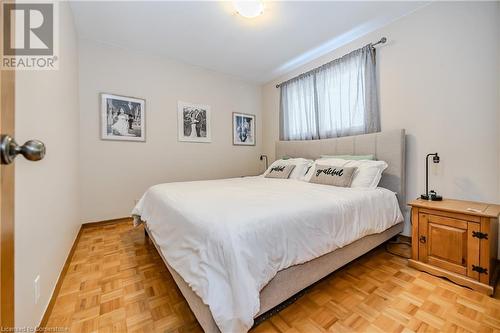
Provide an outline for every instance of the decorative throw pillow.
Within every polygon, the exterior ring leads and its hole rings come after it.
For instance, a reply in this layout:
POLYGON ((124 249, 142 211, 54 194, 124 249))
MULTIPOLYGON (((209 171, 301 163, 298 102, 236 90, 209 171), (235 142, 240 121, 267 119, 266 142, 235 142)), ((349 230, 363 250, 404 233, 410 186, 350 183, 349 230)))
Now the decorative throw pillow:
POLYGON ((313 183, 343 187, 350 187, 354 174, 357 168, 353 167, 340 167, 324 165, 315 165, 314 171, 310 180, 311 183, 313 183))
POLYGON ((287 164, 289 165, 277 165, 273 166, 265 176, 267 178, 276 178, 285 179, 289 178, 290 174, 295 167, 295 165, 291 164, 287 164))
POLYGON ((286 159, 280 159, 273 162, 268 168, 263 175, 266 176, 270 171, 270 170, 276 166, 293 165, 295 166, 287 179, 304 180, 306 174, 309 168, 313 163, 313 161, 308 159, 300 158, 288 158, 286 159))
MULTIPOLYGON (((333 167, 350 167, 357 168, 353 176, 352 182, 350 186, 352 188, 370 188, 375 189, 381 180, 383 171, 389 166, 385 161, 355 160, 350 160, 331 158, 323 158, 315 161, 315 165, 325 165, 333 167)), ((310 181, 313 169, 312 167, 305 177, 305 181, 310 181)))

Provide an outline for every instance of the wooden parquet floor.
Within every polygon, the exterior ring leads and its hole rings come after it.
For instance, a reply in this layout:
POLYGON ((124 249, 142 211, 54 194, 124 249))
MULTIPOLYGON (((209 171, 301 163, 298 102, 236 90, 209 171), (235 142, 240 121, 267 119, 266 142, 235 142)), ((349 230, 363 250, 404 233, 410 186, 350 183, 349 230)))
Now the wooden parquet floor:
MULTIPOLYGON (((389 254, 382 248, 378 248, 336 272, 312 287, 297 301, 253 328, 253 333, 391 332, 500 332, 500 301, 408 267, 405 259, 389 254)), ((117 223, 84 228, 82 232, 48 321, 46 327, 67 327, 70 332, 201 332, 201 329, 152 244, 145 239, 142 227, 134 229, 130 223, 117 223)))

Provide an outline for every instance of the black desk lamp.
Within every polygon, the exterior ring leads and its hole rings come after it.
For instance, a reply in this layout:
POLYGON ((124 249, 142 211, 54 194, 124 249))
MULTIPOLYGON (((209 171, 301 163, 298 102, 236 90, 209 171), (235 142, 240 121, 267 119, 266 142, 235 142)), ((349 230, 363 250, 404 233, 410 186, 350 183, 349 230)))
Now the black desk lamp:
POLYGON ((426 159, 426 193, 421 195, 421 199, 435 201, 442 201, 443 197, 439 195, 433 190, 432 189, 429 193, 428 186, 429 166, 429 157, 433 155, 433 163, 439 163, 440 161, 440 157, 439 159, 438 153, 430 153, 432 154, 427 154, 426 159))
POLYGON ((265 160, 265 166, 267 171, 268 167, 268 159, 267 155, 264 155, 264 154, 260 156, 260 158, 261 162, 264 158, 265 160))

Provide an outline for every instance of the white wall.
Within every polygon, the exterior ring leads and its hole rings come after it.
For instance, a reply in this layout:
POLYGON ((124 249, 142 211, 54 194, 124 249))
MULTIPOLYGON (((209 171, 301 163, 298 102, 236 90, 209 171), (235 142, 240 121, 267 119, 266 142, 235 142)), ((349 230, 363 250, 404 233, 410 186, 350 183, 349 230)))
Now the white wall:
POLYGON ((231 77, 195 67, 81 39, 80 46, 80 118, 81 222, 90 222, 129 216, 135 202, 149 186, 164 182, 232 177, 258 174, 262 164, 258 159, 261 153, 261 91, 259 86, 245 83, 231 77), (146 142, 121 142, 100 140, 99 93, 112 93, 146 99, 146 142), (212 143, 194 143, 178 142, 177 137, 177 100, 208 105, 212 107, 212 143), (232 112, 256 114, 257 128, 256 146, 232 146, 232 112))
POLYGON ((16 74, 16 139, 20 143, 33 138, 42 140, 47 145, 47 154, 44 160, 34 163, 18 157, 16 163, 15 198, 15 327, 36 327, 40 322, 65 261, 79 229, 79 178, 78 166, 79 162, 78 147, 79 116, 78 109, 78 67, 76 34, 72 14, 67 3, 60 2, 60 69, 56 71, 23 71, 16 74), (41 296, 38 304, 34 305, 34 279, 40 273, 41 296))
MULTIPOLYGON (((355 49, 386 36, 389 41, 378 49, 379 86, 382 130, 405 128, 407 132, 407 200, 415 198, 425 190, 425 154, 438 151, 442 162, 433 169, 430 178, 431 187, 446 197, 493 202, 499 201, 499 114, 500 102, 498 98, 499 76, 498 70, 500 56, 497 45, 500 35, 497 25, 500 18, 497 2, 466 3, 460 2, 446 3, 436 2, 425 7, 296 70, 263 86, 264 152, 274 156, 274 141, 278 140, 278 119, 279 89, 275 89, 275 84, 341 56, 355 49)), ((404 233, 409 234, 409 220, 404 233)))

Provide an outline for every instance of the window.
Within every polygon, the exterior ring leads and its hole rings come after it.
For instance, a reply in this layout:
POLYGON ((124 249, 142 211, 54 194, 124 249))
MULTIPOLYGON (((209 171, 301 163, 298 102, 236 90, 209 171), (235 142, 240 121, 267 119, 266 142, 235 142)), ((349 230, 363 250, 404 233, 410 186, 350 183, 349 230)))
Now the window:
POLYGON ((370 44, 351 53, 313 70, 281 84, 280 119, 280 139, 285 140, 303 140, 320 139, 368 133, 380 131, 380 127, 375 70, 375 50, 370 44))

